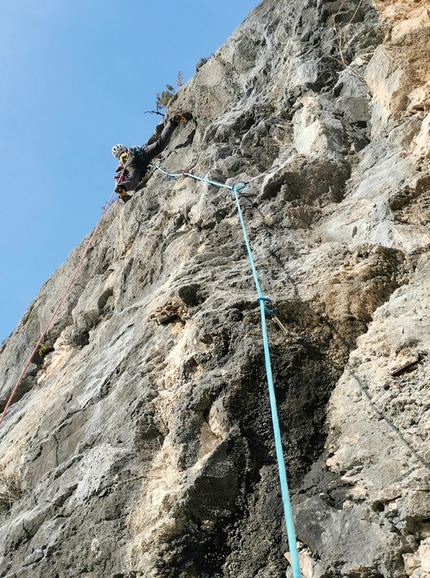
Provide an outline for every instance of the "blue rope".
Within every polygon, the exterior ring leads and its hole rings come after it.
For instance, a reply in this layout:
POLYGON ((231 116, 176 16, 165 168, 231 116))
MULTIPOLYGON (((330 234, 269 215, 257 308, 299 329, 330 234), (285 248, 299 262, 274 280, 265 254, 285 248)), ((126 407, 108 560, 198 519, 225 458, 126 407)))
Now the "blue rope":
POLYGON ((276 452, 286 527, 293 574, 293 578, 301 578, 294 523, 287 479, 277 407, 273 378, 266 321, 266 314, 271 314, 275 311, 273 307, 268 308, 265 303, 272 303, 270 299, 263 296, 247 232, 238 193, 248 184, 243 180, 237 187, 235 182, 232 186, 219 183, 188 173, 173 174, 167 172, 155 164, 155 168, 162 172, 169 178, 174 178, 182 176, 187 176, 196 180, 231 190, 234 195, 249 260, 258 296, 260 312, 266 373, 267 377, 276 452))
POLYGON ((234 194, 239 217, 251 267, 253 274, 259 302, 266 372, 267 377, 271 410, 276 452, 284 511, 291 561, 293 572, 293 578, 301 578, 293 517, 287 479, 277 407, 275 391, 272 372, 267 329, 266 324, 266 313, 272 313, 266 308, 265 303, 272 301, 262 295, 259 280, 248 237, 238 194, 247 184, 243 182, 239 189, 234 183, 231 188, 234 194))

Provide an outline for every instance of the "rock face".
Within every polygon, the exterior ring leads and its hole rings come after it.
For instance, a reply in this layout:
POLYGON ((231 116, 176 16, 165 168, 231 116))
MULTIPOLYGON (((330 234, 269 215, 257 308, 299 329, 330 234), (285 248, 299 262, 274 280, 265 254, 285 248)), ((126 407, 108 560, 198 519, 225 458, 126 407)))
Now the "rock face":
MULTIPOLYGON (((280 325, 268 320, 270 349, 303 578, 423 578, 430 575, 430 391, 428 385, 430 337, 430 230, 430 10, 427 1, 315 0, 264 0, 172 100, 168 114, 190 109, 196 120, 176 129, 161 166, 174 173, 184 170, 220 183, 248 182, 240 197, 263 293, 273 300, 280 325)), ((127 204, 115 203, 104 218, 97 237, 1 425, 0 490, 0 576, 6 578, 134 577, 273 578, 290 575, 255 290, 231 191, 188 178, 168 180, 157 170, 127 204)), ((72 274, 86 244, 86 238, 44 286, 0 352, 0 395, 3 405, 72 274)))

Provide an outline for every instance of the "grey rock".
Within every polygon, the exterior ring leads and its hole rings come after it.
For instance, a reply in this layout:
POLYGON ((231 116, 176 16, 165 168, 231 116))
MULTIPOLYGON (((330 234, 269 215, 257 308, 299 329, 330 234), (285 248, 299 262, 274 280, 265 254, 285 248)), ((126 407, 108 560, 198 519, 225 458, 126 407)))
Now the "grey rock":
MULTIPOLYGON (((429 373, 430 122, 427 12, 423 2, 345 2, 264 0, 177 93, 168 114, 191 109, 195 120, 176 131, 163 158, 163 168, 173 172, 188 171, 226 186, 247 181, 239 196, 262 290, 274 302, 276 318, 268 320, 269 343, 303 578, 424 578, 430 566, 429 373)), ((0 514, 0 577, 11 577, 234 578, 291 576, 274 446, 256 292, 231 190, 187 178, 171 181, 155 170, 127 204, 115 203, 106 214, 97 237, 44 340, 47 355, 35 357, 1 426, 2 474, 19 482, 22 496, 0 514)), ((0 352, 0 396, 3 406, 88 244, 88 235, 45 284, 0 352)))

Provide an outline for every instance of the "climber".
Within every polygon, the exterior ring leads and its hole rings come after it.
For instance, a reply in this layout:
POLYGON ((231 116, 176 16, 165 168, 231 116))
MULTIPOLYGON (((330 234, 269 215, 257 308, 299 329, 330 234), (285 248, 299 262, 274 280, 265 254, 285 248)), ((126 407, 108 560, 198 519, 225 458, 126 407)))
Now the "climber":
POLYGON ((148 166, 151 161, 162 152, 167 145, 175 129, 179 124, 192 120, 192 113, 181 113, 176 115, 167 122, 159 138, 153 144, 146 144, 140 147, 134 146, 128 148, 121 144, 117 144, 113 146, 112 151, 113 156, 121 162, 117 167, 116 172, 120 174, 115 190, 120 198, 125 202, 131 198, 127 191, 134 190, 147 171, 148 166))

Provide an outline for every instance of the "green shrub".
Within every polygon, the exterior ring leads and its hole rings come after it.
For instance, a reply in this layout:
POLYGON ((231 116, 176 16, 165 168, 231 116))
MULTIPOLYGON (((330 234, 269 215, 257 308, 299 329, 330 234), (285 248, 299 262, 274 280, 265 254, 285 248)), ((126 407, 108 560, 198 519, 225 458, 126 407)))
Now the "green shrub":
MULTIPOLYGON (((156 94, 156 110, 159 114, 161 110, 166 108, 169 102, 175 93, 175 88, 167 83, 166 90, 156 94)), ((184 81, 182 71, 179 71, 177 75, 176 82, 177 87, 179 88, 183 85, 184 81)))
POLYGON ((38 354, 41 360, 43 360, 46 355, 52 351, 53 351, 53 347, 48 343, 42 343, 39 348, 38 350, 38 354))

